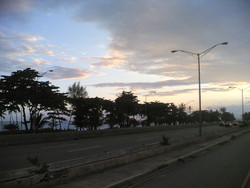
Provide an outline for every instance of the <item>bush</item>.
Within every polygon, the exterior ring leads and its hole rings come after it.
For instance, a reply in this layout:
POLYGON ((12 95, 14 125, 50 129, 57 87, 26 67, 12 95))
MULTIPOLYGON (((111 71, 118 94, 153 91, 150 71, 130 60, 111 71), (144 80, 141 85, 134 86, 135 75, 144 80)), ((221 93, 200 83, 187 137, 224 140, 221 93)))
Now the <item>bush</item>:
POLYGON ((164 145, 170 145, 169 140, 169 138, 164 135, 162 135, 162 141, 160 143, 160 145, 166 146, 164 145))
POLYGON ((4 124, 4 129, 8 131, 14 131, 19 129, 19 126, 16 124, 6 124, 5 126, 4 124))
POLYGON ((244 121, 240 123, 239 127, 245 127, 249 125, 250 124, 246 121, 244 121))

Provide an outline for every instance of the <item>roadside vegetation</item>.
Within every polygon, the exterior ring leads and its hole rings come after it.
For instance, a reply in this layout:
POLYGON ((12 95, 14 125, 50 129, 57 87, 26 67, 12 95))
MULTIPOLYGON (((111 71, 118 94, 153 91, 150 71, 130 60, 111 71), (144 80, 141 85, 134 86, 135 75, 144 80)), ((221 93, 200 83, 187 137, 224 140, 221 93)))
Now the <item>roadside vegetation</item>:
MULTIPOLYGON (((53 85, 48 81, 38 81, 41 76, 35 69, 26 68, 28 69, 12 72, 10 76, 4 75, 0 77, 0 111, 1 123, 5 117, 9 117, 9 124, 4 126, 5 131, 15 133, 25 131, 21 130, 18 131, 19 127, 17 122, 21 122, 26 132, 32 132, 55 131, 62 130, 62 122, 67 120, 69 123, 67 128, 71 130, 73 125, 78 130, 95 130, 104 123, 109 125, 112 128, 119 127, 121 128, 137 126, 148 126, 153 125, 157 126, 183 124, 189 124, 198 122, 198 111, 189 112, 191 107, 182 104, 178 106, 172 103, 163 103, 158 101, 152 102, 140 103, 137 97, 130 91, 124 91, 113 101, 97 97, 93 98, 88 97, 86 87, 82 86, 79 81, 68 87, 68 93, 60 93, 58 87, 53 85), (16 115, 21 113, 21 119, 16 115)), ((233 113, 226 112, 224 107, 219 110, 202 111, 202 118, 204 122, 233 121, 235 120, 233 113)), ((244 120, 250 121, 250 112, 243 115, 244 120)))

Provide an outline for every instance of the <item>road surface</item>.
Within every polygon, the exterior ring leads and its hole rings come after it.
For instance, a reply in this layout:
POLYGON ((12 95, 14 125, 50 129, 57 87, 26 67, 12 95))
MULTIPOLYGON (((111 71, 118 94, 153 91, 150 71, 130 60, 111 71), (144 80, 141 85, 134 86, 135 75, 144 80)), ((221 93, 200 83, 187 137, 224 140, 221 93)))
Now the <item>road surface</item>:
POLYGON ((194 159, 189 161, 179 163, 175 166, 167 169, 155 174, 139 183, 129 187, 132 188, 176 188, 240 188, 250 169, 250 133, 247 133, 226 144, 219 146, 213 150, 194 159))
MULTIPOLYGON (((0 172, 19 169, 28 167, 33 166, 27 161, 27 157, 33 157, 37 156, 40 161, 48 164, 65 160, 75 159, 81 157, 91 157, 91 155, 100 154, 105 152, 110 151, 125 149, 155 143, 159 143, 162 139, 162 135, 169 137, 171 143, 177 142, 184 138, 193 137, 198 136, 198 127, 196 128, 187 128, 183 129, 173 130, 154 132, 150 132, 134 134, 114 136, 101 137, 84 139, 78 140, 72 140, 56 142, 49 143, 35 144, 14 146, 2 147, 0 149, 0 172)), ((216 125, 212 126, 202 128, 203 135, 211 133, 217 131, 227 129, 216 125)))

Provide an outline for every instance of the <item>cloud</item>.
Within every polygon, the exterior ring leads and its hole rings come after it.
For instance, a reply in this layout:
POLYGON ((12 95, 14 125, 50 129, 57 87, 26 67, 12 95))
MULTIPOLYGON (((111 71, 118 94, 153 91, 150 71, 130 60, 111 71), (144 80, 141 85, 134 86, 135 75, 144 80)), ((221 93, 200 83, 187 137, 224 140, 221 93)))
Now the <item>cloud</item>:
POLYGON ((151 82, 140 82, 126 83, 122 82, 106 83, 101 83, 92 85, 92 86, 99 87, 127 87, 141 89, 157 89, 165 87, 178 86, 184 86, 196 84, 197 83, 190 80, 163 80, 165 81, 151 82))
POLYGON ((0 3, 0 18, 5 17, 5 18, 7 17, 12 19, 16 19, 21 20, 19 19, 24 19, 24 14, 32 8, 32 0, 21 0, 23 1, 17 0, 1 0, 0 3))
POLYGON ((21 34, 7 31, 1 31, 1 27, 0 30, 0 43, 1 55, 22 55, 26 53, 32 53, 36 52, 43 51, 43 49, 38 49, 34 43, 38 41, 43 40, 43 37, 39 36, 34 36, 25 34, 21 34))
POLYGON ((53 74, 51 73, 48 77, 55 80, 64 80, 80 78, 84 78, 88 77, 92 74, 94 74, 94 72, 79 68, 72 68, 59 66, 55 66, 51 69, 53 70, 53 74))
POLYGON ((43 38, 39 36, 22 36, 23 39, 29 42, 35 42, 41 40, 43 40, 43 38))
POLYGON ((76 57, 61 57, 63 58, 58 58, 59 61, 69 62, 72 63, 77 61, 79 59, 76 57))
POLYGON ((7 72, 11 72, 17 69, 21 69, 29 67, 34 67, 38 68, 44 66, 50 65, 51 63, 48 57, 60 56, 65 53, 61 51, 55 50, 47 44, 45 45, 38 42, 45 39, 41 36, 37 36, 20 33, 12 32, 8 32, 0 28, 0 55, 1 59, 0 66, 2 67, 1 71, 7 72), (8 64, 8 66, 5 65, 8 64))
POLYGON ((111 55, 107 55, 103 57, 100 58, 96 57, 91 57, 81 58, 81 60, 86 61, 91 61, 98 62, 93 64, 92 65, 93 68, 102 67, 112 67, 121 66, 126 60, 125 56, 120 52, 118 51, 112 51, 112 53, 111 55))
MULTIPOLYGON (((215 1, 207 0, 202 0, 198 1, 194 0, 164 0, 166 1, 158 0, 128 0, 124 1, 102 0, 96 1, 88 0, 84 1, 76 0, 55 0, 51 1, 47 0, 39 1, 32 0, 14 1, 2 0, 0 3, 0 18, 7 17, 15 18, 19 17, 28 19, 30 13, 35 9, 41 11, 55 11, 61 8, 66 8, 71 7, 74 20, 83 23, 92 23, 110 33, 110 42, 108 46, 110 53, 102 57, 89 57, 81 58, 81 60, 93 62, 92 68, 105 67, 113 67, 139 73, 168 77, 172 77, 179 81, 164 81, 144 83, 100 83, 97 87, 112 86, 122 87, 126 86, 130 87, 134 86, 142 88, 145 87, 164 87, 164 84, 174 85, 179 83, 186 84, 185 79, 179 80, 181 78, 188 78, 193 81, 197 81, 197 60, 182 53, 171 54, 171 50, 177 49, 181 49, 197 53, 201 52, 217 43, 226 41, 230 42, 228 46, 219 46, 201 59, 201 75, 202 83, 217 83, 240 82, 250 83, 249 70, 250 28, 249 20, 250 14, 250 1, 224 0, 215 1)), ((1 44, 0 49, 3 49, 2 53, 19 55, 30 54, 45 54, 50 57, 55 57, 63 61, 74 62, 74 57, 69 58, 61 57, 62 53, 53 49, 37 47, 32 44, 44 39, 38 36, 26 37, 26 43, 22 45, 10 44, 5 40, 1 40, 4 36, 0 34, 1 44)))
POLYGON ((32 61, 33 62, 38 66, 45 65, 51 65, 51 62, 48 61, 44 59, 40 58, 33 58, 32 61))
MULTIPOLYGON (((250 83, 250 78, 247 73, 248 61, 248 56, 246 51, 250 49, 250 37, 249 39, 250 26, 248 20, 250 16, 250 1, 230 1, 226 0, 216 1, 203 0, 198 2, 191 0, 185 1, 179 0, 173 1, 169 0, 163 1, 159 0, 115 1, 88 1, 82 4, 82 6, 76 17, 79 22, 89 22, 94 23, 109 31, 112 39, 108 48, 114 51, 118 51, 124 55, 124 61, 121 68, 135 72, 168 76, 186 76, 197 77, 197 60, 193 59, 185 54, 170 54, 171 50, 180 49, 196 52, 200 52, 220 42, 228 41, 230 46, 219 46, 208 54, 202 60, 202 71, 205 81, 225 81, 237 79, 239 81, 246 80, 250 83), (232 70, 229 64, 236 68, 232 70), (162 59, 161 62, 156 60, 162 59)), ((109 65, 104 59, 99 59, 98 65, 109 65)))

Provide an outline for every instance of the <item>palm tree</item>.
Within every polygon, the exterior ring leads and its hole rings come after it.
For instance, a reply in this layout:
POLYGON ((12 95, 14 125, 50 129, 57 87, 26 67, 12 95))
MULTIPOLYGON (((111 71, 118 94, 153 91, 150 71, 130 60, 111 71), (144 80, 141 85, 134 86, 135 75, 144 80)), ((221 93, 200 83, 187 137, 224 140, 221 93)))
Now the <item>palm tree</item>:
POLYGON ((41 129, 47 124, 48 124, 49 121, 47 120, 50 118, 46 117, 43 117, 43 114, 41 113, 36 114, 34 115, 35 121, 36 122, 35 125, 36 130, 41 129))

